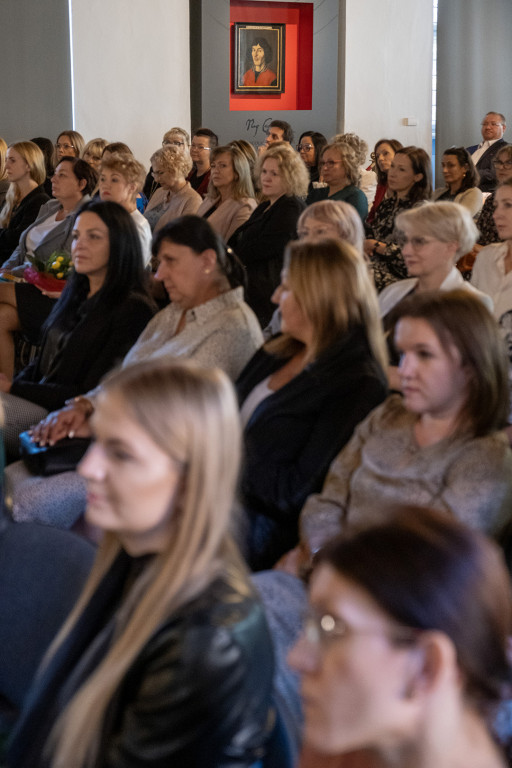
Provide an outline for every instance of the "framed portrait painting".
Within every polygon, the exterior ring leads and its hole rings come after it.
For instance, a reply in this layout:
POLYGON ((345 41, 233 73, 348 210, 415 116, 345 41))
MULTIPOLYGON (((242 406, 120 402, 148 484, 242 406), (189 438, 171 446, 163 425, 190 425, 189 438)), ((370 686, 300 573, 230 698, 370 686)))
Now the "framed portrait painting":
POLYGON ((238 94, 277 93, 284 93, 285 30, 286 24, 242 23, 234 22, 234 57, 232 70, 234 74, 234 92, 238 94))

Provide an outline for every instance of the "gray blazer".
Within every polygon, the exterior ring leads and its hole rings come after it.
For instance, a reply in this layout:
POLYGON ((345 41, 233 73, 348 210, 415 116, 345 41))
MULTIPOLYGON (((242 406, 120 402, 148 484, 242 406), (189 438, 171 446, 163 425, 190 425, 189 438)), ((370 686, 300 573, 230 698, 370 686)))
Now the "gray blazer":
MULTIPOLYGON (((47 261, 55 250, 71 251, 71 238, 75 219, 81 206, 90 199, 90 195, 85 195, 75 209, 71 212, 48 233, 35 249, 34 256, 43 261, 47 261)), ((26 239, 29 231, 50 216, 54 214, 62 207, 59 201, 52 199, 41 206, 37 217, 33 224, 26 229, 22 234, 18 245, 9 258, 3 265, 3 269, 9 270, 15 275, 22 276, 25 269, 30 263, 27 258, 26 239)))

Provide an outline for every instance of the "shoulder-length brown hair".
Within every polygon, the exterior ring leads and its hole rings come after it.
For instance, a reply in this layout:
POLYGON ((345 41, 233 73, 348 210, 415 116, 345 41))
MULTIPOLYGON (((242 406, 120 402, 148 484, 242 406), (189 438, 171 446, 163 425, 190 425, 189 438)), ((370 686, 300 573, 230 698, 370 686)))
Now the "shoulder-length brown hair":
POLYGON ((403 317, 423 319, 430 325, 446 353, 451 356, 453 347, 459 352, 462 366, 468 371, 467 398, 459 417, 458 432, 471 432, 475 437, 483 436, 503 428, 507 425, 509 409, 509 390, 508 375, 509 363, 504 343, 495 320, 479 298, 466 290, 459 289, 455 291, 416 293, 406 298, 398 304, 392 315, 394 326, 403 317))
POLYGON ((432 195, 432 181, 431 158, 424 149, 414 146, 409 146, 400 148, 395 154, 395 156, 399 154, 409 157, 411 162, 414 174, 422 174, 422 178, 413 184, 408 196, 412 203, 430 199, 432 195))

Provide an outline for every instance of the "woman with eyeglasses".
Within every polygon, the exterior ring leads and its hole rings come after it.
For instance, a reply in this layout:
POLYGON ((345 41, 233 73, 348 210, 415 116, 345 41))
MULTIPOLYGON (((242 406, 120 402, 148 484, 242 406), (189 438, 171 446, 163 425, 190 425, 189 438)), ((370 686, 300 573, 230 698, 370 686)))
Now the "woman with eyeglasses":
POLYGON ((150 225, 153 232, 157 231, 174 219, 187 214, 194 215, 201 204, 201 196, 193 190, 186 178, 192 166, 192 161, 189 155, 184 153, 176 146, 166 145, 154 153, 151 158, 151 172, 156 181, 160 184, 160 188, 152 195, 144 214, 150 225))
POLYGON ((499 549, 487 539, 444 514, 407 505, 398 511, 395 504, 392 518, 349 538, 337 539, 320 552, 310 585, 310 607, 305 617, 303 635, 289 655, 289 663, 300 674, 304 717, 304 754, 301 768, 321 765, 366 768, 505 768, 509 764, 492 725, 496 708, 508 697, 512 678, 509 657, 509 639, 512 632, 512 598, 509 576, 499 549))
POLYGON ((85 142, 81 134, 73 130, 68 130, 59 134, 56 141, 55 146, 54 166, 56 167, 63 156, 77 157, 75 158, 82 157, 85 147, 85 142))
POLYGON ((481 191, 478 187, 479 176, 469 153, 464 147, 451 147, 443 152, 442 163, 442 169, 445 182, 445 187, 435 190, 432 199, 436 201, 453 201, 467 208, 472 216, 476 216, 483 206, 483 196, 481 191))
MULTIPOLYGON (((494 220, 495 200, 495 189, 487 197, 480 213, 477 219, 477 224, 480 234, 480 236, 474 249, 477 254, 484 246, 494 243, 501 242, 494 220)), ((498 185, 512 178, 512 145, 507 145, 498 152, 493 160, 493 164, 498 185)))
POLYGON ((212 150, 218 146, 218 137, 214 132, 207 128, 200 128, 194 132, 190 147, 190 153, 193 163, 193 167, 187 178, 193 188, 204 199, 208 191, 208 187, 210 179, 210 155, 212 150))
POLYGON ((345 143, 335 142, 325 146, 321 153, 319 165, 323 181, 327 183, 327 188, 314 189, 308 193, 307 203, 310 204, 324 199, 339 200, 349 203, 355 207, 363 222, 366 218, 368 211, 368 202, 366 196, 359 187, 360 172, 358 158, 353 148, 345 143))
POLYGON ((97 138, 89 141, 85 146, 81 157, 98 173, 100 166, 103 152, 109 143, 106 139, 101 138, 97 138))
POLYGON ((319 163, 321 153, 327 142, 326 137, 321 133, 314 131, 306 131, 300 137, 297 149, 310 174, 310 183, 318 182, 320 178, 319 163))

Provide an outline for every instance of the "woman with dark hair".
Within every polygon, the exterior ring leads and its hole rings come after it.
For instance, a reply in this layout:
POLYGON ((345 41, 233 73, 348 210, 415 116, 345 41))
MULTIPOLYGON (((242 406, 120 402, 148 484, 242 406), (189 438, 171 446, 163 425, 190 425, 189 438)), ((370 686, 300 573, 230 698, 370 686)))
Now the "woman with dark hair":
POLYGON ((488 534, 497 533, 508 518, 512 494, 512 457, 503 431, 508 419, 508 361, 499 330, 491 314, 478 297, 464 289, 444 292, 418 293, 404 299, 396 308, 394 341, 401 358, 398 369, 403 396, 392 395, 357 427, 351 440, 332 463, 321 493, 308 499, 301 514, 301 542, 312 553, 336 534, 367 526, 383 519, 385 505, 414 503, 439 509, 488 534))
POLYGON ((54 173, 54 169, 55 167, 53 161, 55 152, 53 142, 49 139, 45 137, 37 137, 31 140, 34 143, 40 148, 44 155, 46 171, 46 179, 43 185, 46 193, 51 197, 52 195, 52 184, 51 180, 54 173))
POLYGON ((315 131, 306 131, 300 135, 297 149, 310 174, 310 183, 317 182, 320 176, 319 167, 320 156, 323 149, 327 144, 327 138, 322 134, 315 131))
POLYGON ((391 162, 397 151, 404 147, 397 139, 380 139, 376 144, 372 155, 373 165, 377 178, 377 186, 374 200, 367 218, 367 223, 370 223, 373 219, 376 211, 380 204, 387 195, 388 191, 387 179, 387 175, 391 162))
POLYGON ((251 46, 247 48, 246 61, 247 65, 250 67, 243 76, 243 86, 261 87, 275 85, 277 76, 269 67, 272 60, 272 49, 266 38, 261 37, 254 38, 251 46))
POLYGON ((396 215, 401 211, 408 209, 419 203, 430 199, 432 192, 431 178, 432 178, 430 157, 421 147, 409 146, 399 150, 392 159, 387 179, 390 196, 382 201, 371 223, 367 225, 367 237, 364 248, 366 254, 371 260, 376 287, 379 292, 387 285, 408 276, 396 235, 394 223, 396 215))
POLYGON ((253 570, 271 567, 298 539, 298 515, 308 495, 321 486, 331 461, 350 437, 354 428, 367 413, 382 401, 386 393, 385 375, 386 357, 375 292, 365 262, 352 246, 340 240, 325 240, 294 242, 287 247, 280 286, 272 299, 280 306, 282 334, 269 341, 249 362, 237 382, 244 431, 245 453, 241 487, 245 509, 250 521, 248 560, 253 570))
POLYGON ((318 761, 304 764, 392 768, 430 767, 503 768, 508 764, 493 732, 492 721, 497 707, 508 695, 512 678, 509 657, 509 639, 512 632, 512 599, 509 576, 498 548, 484 537, 441 513, 408 506, 393 515, 391 519, 348 538, 336 539, 321 552, 311 581, 310 608, 305 618, 303 635, 289 656, 290 665, 301 674, 305 721, 305 747, 315 751, 318 761))
POLYGON ((273 653, 263 610, 251 586, 234 538, 233 508, 241 452, 239 419, 234 394, 227 376, 219 370, 207 370, 183 361, 161 361, 124 368, 105 381, 93 421, 95 440, 78 468, 88 489, 86 519, 104 534, 92 570, 77 604, 48 653, 28 697, 6 760, 11 768, 88 768, 93 765, 117 767, 250 768, 261 764, 274 723, 272 700, 273 653))
MULTIPOLYGON (((154 317, 123 360, 122 366, 127 367, 137 362, 154 359, 192 358, 205 367, 220 367, 233 381, 260 346, 263 340, 257 319, 243 299, 245 273, 240 262, 206 220, 195 216, 186 216, 171 222, 156 233, 153 243, 153 255, 159 263, 155 278, 163 283, 172 302, 154 317)), ((13 489, 13 516, 17 519, 37 519, 62 527, 69 527, 81 516, 85 506, 85 487, 75 472, 69 472, 49 478, 28 477, 19 461, 11 469, 10 479, 13 489)), ((101 384, 97 389, 73 400, 66 407, 52 413, 33 429, 33 439, 43 445, 73 434, 89 434, 89 417, 94 413, 96 400, 101 390, 101 384)))
MULTIPOLYGON (((89 199, 97 181, 96 173, 84 160, 65 156, 59 163, 52 178, 52 186, 54 197, 42 206, 34 223, 22 233, 17 246, 2 267, 1 274, 22 278, 25 270, 30 264, 29 255, 43 262, 49 262, 55 252, 70 252, 73 226, 80 206, 89 199)), ((35 344, 39 344, 42 325, 53 308, 54 300, 29 283, 21 282, 0 285, 0 372, 12 379, 14 367, 14 351, 13 332, 21 331, 28 340, 35 344)))
POLYGON ((469 153, 464 147, 451 147, 443 152, 442 165, 443 174, 446 185, 444 188, 435 190, 432 199, 436 201, 453 201, 467 208, 473 217, 481 210, 483 203, 482 191, 478 188, 479 176, 469 153))
POLYGON ((0 386, 6 417, 5 437, 7 450, 15 456, 18 435, 51 410, 63 406, 66 400, 97 385, 102 376, 114 366, 135 341, 155 311, 146 286, 139 238, 130 215, 116 203, 92 201, 82 207, 73 228, 72 254, 74 270, 45 325, 42 345, 39 356, 11 382, 5 375, 0 378, 0 386))

